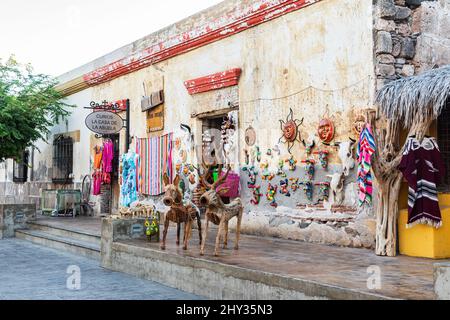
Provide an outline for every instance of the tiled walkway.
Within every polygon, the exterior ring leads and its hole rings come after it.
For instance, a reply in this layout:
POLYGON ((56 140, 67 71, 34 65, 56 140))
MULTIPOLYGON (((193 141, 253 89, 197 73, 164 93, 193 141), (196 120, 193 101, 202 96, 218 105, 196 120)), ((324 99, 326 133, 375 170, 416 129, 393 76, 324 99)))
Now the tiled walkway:
POLYGON ((56 300, 65 299, 83 299, 94 300, 98 299, 139 300, 150 300, 199 299, 200 297, 165 286, 157 283, 136 278, 132 276, 107 270, 100 267, 97 261, 61 252, 17 239, 0 240, 0 300, 25 299, 52 299, 56 300), (69 266, 75 266, 72 270, 79 268, 81 276, 80 281, 81 286, 80 290, 69 289, 67 283, 69 278, 69 288, 75 288, 77 283, 75 278, 77 274, 67 273, 69 266))

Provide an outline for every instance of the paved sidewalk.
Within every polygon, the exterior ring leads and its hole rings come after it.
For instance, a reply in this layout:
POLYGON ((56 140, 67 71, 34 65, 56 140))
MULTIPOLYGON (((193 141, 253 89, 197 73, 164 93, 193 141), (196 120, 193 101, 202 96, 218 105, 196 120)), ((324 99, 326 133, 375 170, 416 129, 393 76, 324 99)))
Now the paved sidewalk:
POLYGON ((57 251, 53 249, 35 245, 19 239, 0 240, 0 300, 23 299, 48 299, 63 300, 70 299, 107 300, 111 299, 128 300, 151 300, 202 299, 200 297, 150 281, 144 280, 125 274, 111 271, 101 268, 97 261, 57 251), (69 286, 74 287, 77 283, 75 278, 76 274, 67 273, 69 266, 75 266, 72 270, 80 270, 81 288, 77 290, 68 289, 67 280, 75 279, 74 281, 69 281, 69 286))

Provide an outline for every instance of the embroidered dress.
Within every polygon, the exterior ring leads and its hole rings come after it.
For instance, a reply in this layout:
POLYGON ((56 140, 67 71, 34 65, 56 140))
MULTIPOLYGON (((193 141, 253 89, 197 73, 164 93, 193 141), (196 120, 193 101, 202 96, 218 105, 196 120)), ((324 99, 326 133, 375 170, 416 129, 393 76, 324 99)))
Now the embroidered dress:
POLYGON ((103 144, 103 153, 102 157, 103 165, 103 172, 110 173, 112 172, 112 163, 114 155, 114 148, 113 143, 112 141, 108 139, 103 144))
POLYGON ((125 207, 129 207, 134 202, 138 200, 137 191, 137 177, 136 179, 137 172, 137 168, 136 164, 139 164, 139 155, 133 152, 128 152, 130 153, 123 154, 121 159, 122 163, 122 174, 121 197, 121 205, 125 207))
POLYGON ((357 180, 359 191, 359 205, 361 206, 365 203, 370 205, 372 202, 372 195, 373 189, 372 182, 373 180, 371 172, 371 155, 375 152, 376 148, 374 139, 372 131, 370 124, 366 124, 364 128, 361 132, 357 148, 358 172, 357 180))
POLYGON ((401 162, 398 168, 401 171, 409 186, 408 197, 408 219, 407 228, 417 224, 427 224, 432 226, 438 228, 442 225, 441 215, 438 200, 437 185, 441 176, 445 175, 445 167, 436 140, 431 137, 425 137, 422 142, 416 139, 414 135, 407 139, 401 162))

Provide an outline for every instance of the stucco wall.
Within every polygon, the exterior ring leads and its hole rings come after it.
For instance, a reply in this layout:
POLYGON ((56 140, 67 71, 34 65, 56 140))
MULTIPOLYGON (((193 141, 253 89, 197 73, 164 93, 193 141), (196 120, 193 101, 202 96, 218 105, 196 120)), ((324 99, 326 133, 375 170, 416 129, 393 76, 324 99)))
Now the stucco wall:
MULTIPOLYGON (((336 128, 335 141, 343 141, 354 135, 351 128, 357 111, 372 106, 374 83, 372 22, 372 0, 323 0, 315 4, 229 37, 113 80, 93 87, 68 97, 68 102, 79 105, 67 123, 53 129, 55 133, 80 130, 80 142, 75 145, 74 168, 75 179, 79 180, 83 174, 90 173, 90 152, 95 141, 83 122, 88 110, 81 109, 92 100, 100 102, 104 100, 112 101, 128 98, 131 103, 131 136, 146 137, 146 116, 140 109, 140 99, 145 94, 143 84, 147 93, 165 88, 165 133, 178 129, 180 123, 190 124, 196 134, 196 144, 200 141, 201 121, 191 117, 191 113, 210 110, 212 93, 189 95, 183 81, 234 68, 241 68, 242 72, 238 86, 239 102, 239 129, 243 131, 251 124, 257 130, 257 143, 263 154, 277 142, 281 135, 279 120, 285 119, 291 107, 294 112, 294 118, 305 118, 300 129, 301 137, 308 140, 316 133, 319 120, 325 116, 333 120, 336 128)), ((304 218, 296 218, 304 215, 305 211, 299 212, 292 210, 290 217, 273 222, 275 211, 263 197, 260 206, 249 205, 250 195, 244 180, 242 193, 246 212, 243 229, 249 232, 276 235, 291 238, 309 240, 304 236, 295 234, 304 229, 311 232, 304 224, 304 218), (266 230, 268 222, 274 230, 266 230)), ((348 224, 338 226, 335 222, 334 227, 324 231, 322 224, 317 224, 323 233, 339 232, 339 236, 317 241, 336 243, 336 239, 345 238, 343 245, 361 245, 361 241, 354 243, 350 240, 355 234, 354 228, 348 232, 342 231, 348 224)), ((44 168, 51 164, 51 148, 41 144, 42 153, 35 157, 36 176, 45 180, 44 168)), ((171 27, 155 35, 158 39, 177 29, 186 30, 208 19, 208 11, 198 17, 185 19, 178 28, 171 27)), ((288 198, 281 194, 277 195, 279 206, 294 209, 297 203, 308 204, 304 195, 299 189, 294 196, 288 198)), ((325 181, 324 175, 341 169, 336 149, 332 149, 330 156, 330 167, 327 173, 317 166, 315 181, 325 181)), ((356 173, 354 169, 346 181, 347 188, 345 204, 355 207, 356 194, 355 187, 356 173)), ((293 146, 293 154, 300 164, 294 175, 303 176, 300 160, 305 159, 305 149, 299 142, 293 146)), ((241 161, 243 161, 244 135, 240 134, 239 149, 241 161)), ((143 48, 151 41, 149 37, 134 46, 143 48)), ((226 104, 225 100, 217 95, 216 102, 226 104)), ((282 144, 282 157, 289 155, 282 144)), ((365 246, 370 246, 370 231, 365 231, 369 236, 365 246)), ((267 184, 263 182, 261 190, 265 194, 267 184)), ((110 55, 115 56, 124 48, 110 55)), ((113 60, 105 56, 104 61, 113 60)))

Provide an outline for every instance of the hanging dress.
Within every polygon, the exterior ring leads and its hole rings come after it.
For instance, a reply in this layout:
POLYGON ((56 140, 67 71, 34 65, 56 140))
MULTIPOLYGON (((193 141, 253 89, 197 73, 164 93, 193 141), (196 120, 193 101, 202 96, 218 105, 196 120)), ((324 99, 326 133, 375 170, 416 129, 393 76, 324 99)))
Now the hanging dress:
POLYGON ((123 154, 121 159, 122 167, 122 174, 121 197, 121 205, 124 207, 129 207, 134 202, 138 200, 137 189, 137 165, 139 162, 139 156, 134 152, 128 152, 130 153, 123 154))

